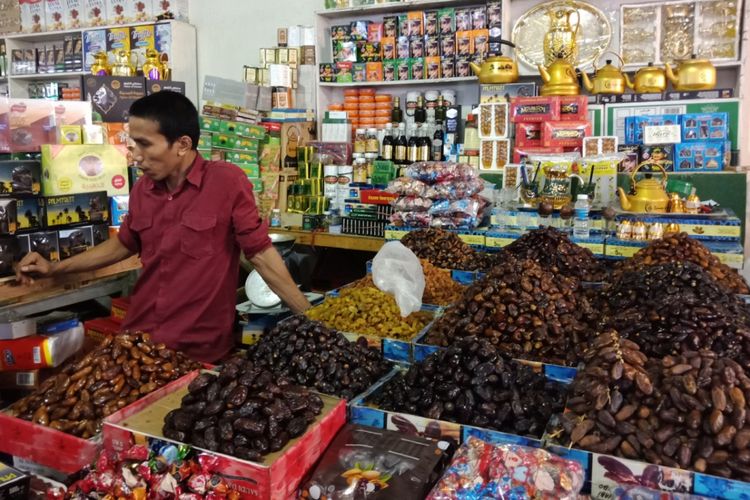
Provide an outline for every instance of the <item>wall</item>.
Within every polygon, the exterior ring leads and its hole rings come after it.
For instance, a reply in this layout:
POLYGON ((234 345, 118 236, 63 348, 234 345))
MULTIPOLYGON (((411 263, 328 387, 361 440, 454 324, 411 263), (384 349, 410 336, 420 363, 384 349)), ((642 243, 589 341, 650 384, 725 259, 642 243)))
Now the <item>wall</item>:
POLYGON ((292 25, 313 25, 315 18, 314 11, 322 8, 323 0, 191 0, 190 5, 190 20, 197 27, 198 47, 198 76, 199 88, 202 88, 204 76, 209 75, 238 80, 242 80, 242 65, 258 65, 259 61, 258 49, 262 47, 272 47, 276 45, 277 35, 277 28, 292 25), (217 20, 222 24, 217 28, 217 20))

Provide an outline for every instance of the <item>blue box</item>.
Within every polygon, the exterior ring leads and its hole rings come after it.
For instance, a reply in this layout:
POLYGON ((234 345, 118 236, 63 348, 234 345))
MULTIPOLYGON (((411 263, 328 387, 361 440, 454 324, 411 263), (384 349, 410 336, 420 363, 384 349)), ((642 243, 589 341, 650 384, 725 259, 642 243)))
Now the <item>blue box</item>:
POLYGON ((120 226, 129 212, 129 195, 119 195, 111 197, 111 218, 113 226, 120 226))
POLYGON ((714 171, 721 171, 724 167, 724 157, 725 141, 695 141, 675 145, 674 167, 674 171, 679 172, 714 171))
POLYGON ((681 120, 682 134, 682 141, 704 141, 709 140, 714 141, 726 141, 729 136, 728 113, 724 112, 718 112, 716 113, 696 113, 683 115, 681 120))
POLYGON ((643 132, 645 126, 669 125, 680 124, 680 115, 674 114, 666 114, 662 115, 629 116, 625 118, 625 144, 642 144, 643 140, 643 132))

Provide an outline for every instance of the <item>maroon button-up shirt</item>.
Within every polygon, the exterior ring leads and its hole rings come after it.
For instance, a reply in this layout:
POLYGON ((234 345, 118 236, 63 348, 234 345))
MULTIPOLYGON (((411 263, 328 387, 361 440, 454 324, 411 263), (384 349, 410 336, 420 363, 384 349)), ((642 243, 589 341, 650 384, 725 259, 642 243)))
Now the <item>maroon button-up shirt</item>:
POLYGON ((230 163, 207 161, 198 155, 181 186, 170 194, 163 182, 155 182, 144 176, 134 186, 130 196, 129 213, 120 227, 119 238, 122 244, 141 257, 142 272, 135 287, 123 328, 150 332, 154 340, 184 352, 193 359, 209 362, 215 361, 227 353, 233 346, 232 328, 234 320, 240 249, 249 258, 271 246, 265 222, 258 215, 251 184, 241 169, 230 163))

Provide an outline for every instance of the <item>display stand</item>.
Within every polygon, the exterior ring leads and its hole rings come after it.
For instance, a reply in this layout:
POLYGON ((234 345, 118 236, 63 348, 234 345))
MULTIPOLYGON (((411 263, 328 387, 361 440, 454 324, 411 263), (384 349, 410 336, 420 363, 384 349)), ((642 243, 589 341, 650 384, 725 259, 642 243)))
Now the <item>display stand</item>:
POLYGON ((268 231, 271 233, 293 236, 296 244, 317 247, 335 248, 339 249, 370 252, 377 252, 386 242, 384 238, 351 235, 335 234, 324 232, 319 232, 307 231, 299 229, 288 229, 272 228, 268 231))

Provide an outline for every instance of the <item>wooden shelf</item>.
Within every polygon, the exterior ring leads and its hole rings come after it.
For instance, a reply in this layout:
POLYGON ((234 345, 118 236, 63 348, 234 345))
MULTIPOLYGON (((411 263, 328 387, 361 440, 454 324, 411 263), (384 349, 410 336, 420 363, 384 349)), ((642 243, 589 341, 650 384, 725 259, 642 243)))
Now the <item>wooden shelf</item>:
POLYGON ((320 87, 341 87, 345 88, 352 87, 368 87, 391 86, 406 86, 413 85, 417 86, 436 85, 441 85, 465 82, 474 82, 479 81, 476 76, 464 77, 415 80, 393 81, 352 82, 350 83, 326 82, 319 82, 320 87))
POLYGON ((316 14, 323 17, 334 18, 347 17, 362 14, 378 14, 400 12, 405 12, 416 9, 420 10, 424 9, 448 7, 457 7, 469 5, 478 5, 484 3, 480 0, 406 0, 406 1, 386 3, 353 7, 337 9, 329 9, 316 11, 316 14))
POLYGON ((30 285, 21 285, 16 282, 14 277, 3 278, 0 282, 0 305, 28 303, 47 298, 75 289, 81 288, 96 282, 117 277, 129 272, 140 269, 141 265, 138 257, 134 256, 113 265, 94 271, 74 274, 52 278, 39 279, 30 285))
POLYGON ((297 229, 286 229, 270 228, 268 232, 292 236, 295 238, 295 244, 331 248, 371 252, 377 252, 386 243, 384 238, 349 235, 332 234, 327 232, 314 232, 297 229))

